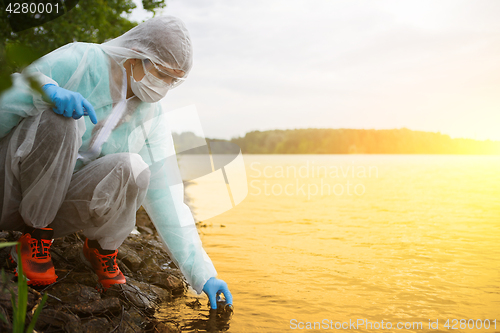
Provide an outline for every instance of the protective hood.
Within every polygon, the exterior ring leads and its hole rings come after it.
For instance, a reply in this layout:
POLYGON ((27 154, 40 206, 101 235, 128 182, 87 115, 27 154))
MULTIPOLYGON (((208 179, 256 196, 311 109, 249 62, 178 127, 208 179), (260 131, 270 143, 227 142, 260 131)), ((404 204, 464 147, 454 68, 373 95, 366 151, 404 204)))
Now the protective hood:
POLYGON ((135 27, 124 34, 101 45, 102 49, 109 55, 113 57, 119 62, 123 61, 130 58, 149 59, 155 63, 174 70, 181 70, 185 72, 184 79, 186 78, 192 67, 193 59, 192 43, 187 29, 184 24, 180 19, 173 16, 154 17, 135 27))

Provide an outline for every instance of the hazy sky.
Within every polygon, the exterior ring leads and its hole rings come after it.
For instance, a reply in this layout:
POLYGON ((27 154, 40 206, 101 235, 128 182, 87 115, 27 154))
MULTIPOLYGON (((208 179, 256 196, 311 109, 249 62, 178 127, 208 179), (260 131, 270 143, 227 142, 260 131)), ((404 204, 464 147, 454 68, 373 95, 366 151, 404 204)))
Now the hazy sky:
MULTIPOLYGON (((254 130, 305 128, 311 127, 380 129, 405 127, 416 130, 437 131, 459 137, 500 140, 500 1, 434 1, 276 0, 231 1, 227 0, 167 0, 168 6, 162 13, 178 16, 185 22, 191 34, 194 47, 194 68, 185 83, 168 93, 162 103, 169 110, 195 104, 206 137, 229 138, 254 130)), ((138 20, 147 18, 139 9, 131 18, 138 20)))

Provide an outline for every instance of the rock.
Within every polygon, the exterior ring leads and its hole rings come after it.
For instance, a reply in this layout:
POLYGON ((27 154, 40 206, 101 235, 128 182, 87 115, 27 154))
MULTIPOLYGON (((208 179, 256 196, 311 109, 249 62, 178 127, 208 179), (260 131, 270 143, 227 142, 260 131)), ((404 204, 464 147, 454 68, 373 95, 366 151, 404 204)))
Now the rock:
POLYGON ((157 272, 159 273, 153 274, 149 277, 148 282, 152 284, 171 291, 172 295, 178 295, 183 294, 185 290, 183 281, 179 278, 171 274, 166 273, 162 272, 157 272))
POLYGON ((58 298, 63 302, 68 303, 87 303, 92 301, 99 300, 101 297, 100 293, 95 289, 89 286, 79 284, 75 283, 62 283, 54 285, 51 289, 47 290, 49 294, 58 298))
POLYGON ((84 285, 91 287, 95 287, 98 283, 98 278, 96 274, 95 273, 85 272, 72 272, 68 275, 67 280, 70 281, 84 285))
POLYGON ((142 208, 142 205, 136 213, 136 224, 137 226, 141 226, 152 227, 153 224, 152 223, 149 217, 143 207, 142 208))
POLYGON ((128 303, 131 303, 135 306, 140 309, 154 309, 154 304, 153 300, 150 300, 149 295, 143 292, 138 288, 129 285, 128 282, 129 279, 127 279, 127 284, 116 284, 110 287, 105 293, 109 296, 119 297, 128 303))
POLYGON ((10 240, 15 241, 13 240, 17 240, 22 236, 22 232, 20 231, 10 231, 8 232, 10 236, 9 237, 10 240))
POLYGON ((145 321, 145 316, 137 310, 133 308, 131 308, 128 312, 131 321, 137 326, 142 327, 145 321))
POLYGON ((202 305, 199 301, 198 299, 193 300, 195 301, 189 302, 184 303, 191 308, 195 310, 199 310, 200 309, 202 305))
POLYGON ((150 235, 154 234, 153 230, 150 228, 146 226, 137 226, 137 228, 140 232, 144 234, 148 234, 150 235))
POLYGON ((137 281, 133 279, 129 279, 128 284, 137 288, 148 294, 150 299, 155 303, 159 303, 163 301, 167 301, 171 300, 171 294, 169 291, 151 284, 146 283, 137 281))
POLYGON ((1 306, 0 307, 0 315, 2 315, 7 321, 7 323, 0 321, 0 332, 10 332, 12 329, 12 324, 10 318, 9 318, 7 310, 1 306))
POLYGON ((171 293, 167 290, 145 283, 137 281, 131 278, 127 278, 127 283, 125 284, 114 285, 106 291, 106 295, 119 297, 125 301, 133 303, 138 309, 154 309, 159 302, 164 301, 171 300, 171 293))
POLYGON ((85 316, 92 315, 96 316, 107 312, 112 313, 119 313, 122 307, 119 299, 115 297, 109 297, 102 299, 98 300, 88 303, 78 303, 67 305, 63 307, 71 312, 76 314, 85 316))
POLYGON ((124 242, 125 244, 133 246, 136 245, 141 242, 143 238, 136 228, 134 228, 125 240, 124 242))
MULTIPOLYGON (((11 247, 7 247, 5 248, 1 248, 0 251, 0 263, 2 267, 9 268, 9 269, 15 267, 14 264, 11 263, 10 259, 10 255, 11 247)), ((0 242, 3 242, 1 239, 0 242)))
POLYGON ((116 331, 122 333, 132 333, 139 332, 143 331, 140 326, 142 323, 142 317, 139 313, 140 320, 137 324, 135 319, 127 312, 123 312, 123 317, 120 315, 116 317, 114 317, 111 321, 112 326, 117 327, 116 331))
MULTIPOLYGON (((164 247, 162 242, 159 241, 154 239, 149 239, 151 240, 147 240, 147 245, 148 243, 149 247, 155 249, 159 251, 164 251, 164 247)), ((158 237, 159 239, 159 236, 158 237)))
POLYGON ((113 329, 112 325, 109 322, 106 318, 93 318, 82 321, 82 333, 96 333, 111 332, 113 329))
POLYGON ((163 322, 156 325, 156 330, 154 331, 161 333, 176 333, 181 332, 178 326, 175 324, 171 322, 163 322))
MULTIPOLYGON (((11 294, 7 290, 3 292, 0 292, 0 307, 3 307, 9 310, 13 309, 12 308, 11 301, 11 294)), ((17 295, 17 286, 15 289, 17 295)), ((14 287, 12 286, 9 289, 14 287)))
POLYGON ((141 269, 145 269, 151 271, 158 272, 160 269, 160 267, 157 262, 152 256, 149 256, 143 260, 141 265, 141 269))
POLYGON ((164 272, 170 274, 180 273, 179 269, 177 267, 176 269, 175 263, 171 262, 173 261, 168 261, 166 262, 161 264, 160 268, 162 272, 164 272))
MULTIPOLYGON (((14 283, 10 283, 12 284, 9 284, 6 291, 2 292, 0 292, 0 305, 8 311, 11 312, 12 310, 11 297, 11 293, 7 290, 13 290, 16 296, 18 294, 17 291, 17 285, 14 285, 14 283)), ((27 308, 30 309, 34 306, 36 297, 33 293, 29 292, 28 293, 27 308)))
POLYGON ((75 263, 80 261, 81 256, 80 252, 82 252, 82 245, 80 244, 71 244, 64 249, 64 253, 63 254, 66 260, 70 262, 75 262, 75 263))
POLYGON ((49 330, 54 328, 58 328, 63 329, 67 332, 81 333, 80 319, 77 316, 60 311, 57 311, 53 309, 43 309, 39 316, 35 326, 37 330, 42 331, 49 330))
POLYGON ((142 261, 141 257, 133 250, 127 245, 124 244, 119 248, 118 253, 118 259, 119 259, 133 272, 137 272, 139 269, 141 265, 142 261))
POLYGON ((126 277, 131 276, 135 275, 134 274, 128 267, 128 266, 123 263, 120 259, 117 259, 117 264, 120 270, 126 277))

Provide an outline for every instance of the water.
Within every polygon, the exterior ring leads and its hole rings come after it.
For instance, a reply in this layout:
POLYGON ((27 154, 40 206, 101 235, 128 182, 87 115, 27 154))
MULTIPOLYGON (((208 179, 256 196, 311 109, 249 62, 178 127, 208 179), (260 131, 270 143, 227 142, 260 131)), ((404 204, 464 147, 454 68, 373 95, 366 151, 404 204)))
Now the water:
MULTIPOLYGON (((316 322, 316 331, 330 330, 345 322, 363 320, 372 322, 372 327, 360 325, 356 331, 363 332, 381 331, 380 324, 384 320, 384 332, 397 332, 396 323, 422 322, 422 329, 410 328, 407 332, 450 332, 444 325, 447 319, 454 332, 500 332, 500 156, 344 155, 244 155, 249 185, 249 194, 243 202, 231 210, 205 221, 207 227, 200 230, 204 246, 215 265, 221 278, 227 282, 234 297, 235 315, 225 326, 231 332, 278 332, 289 331, 316 322), (452 319, 473 319, 475 325, 490 323, 490 330, 467 328, 452 319), (429 329, 429 320, 438 321, 439 329, 429 329), (393 329, 387 329, 387 322, 391 322, 393 329)), ((201 329, 208 315, 205 298, 200 309, 191 309, 181 302, 170 315, 189 323, 197 320, 201 329)), ((186 191, 193 200, 194 214, 201 213, 196 206, 196 196, 206 195, 196 186, 188 186, 186 191)), ((192 325, 186 331, 195 331, 192 325)))

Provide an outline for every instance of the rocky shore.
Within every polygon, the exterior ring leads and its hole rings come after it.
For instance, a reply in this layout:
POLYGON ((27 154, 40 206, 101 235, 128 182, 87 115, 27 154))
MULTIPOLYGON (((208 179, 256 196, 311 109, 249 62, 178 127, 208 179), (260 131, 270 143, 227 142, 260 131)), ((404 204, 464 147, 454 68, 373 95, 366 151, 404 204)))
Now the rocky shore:
MULTIPOLYGON (((58 277, 57 282, 44 288, 29 288, 28 303, 28 323, 44 292, 49 296, 35 327, 37 332, 73 332, 77 333, 92 332, 166 332, 181 332, 180 322, 164 320, 159 321, 155 316, 156 309, 160 304, 177 298, 184 297, 187 287, 181 272, 170 259, 145 211, 141 208, 137 213, 137 232, 131 234, 119 249, 118 264, 121 270, 127 278, 127 284, 116 285, 104 292, 100 292, 97 277, 83 262, 80 257, 83 244, 82 235, 77 233, 55 240, 51 249, 52 257, 58 277)), ((9 257, 10 247, 0 250, 0 263, 5 272, 5 278, 0 280, 0 312, 7 318, 12 318, 12 307, 9 289, 17 290, 14 274, 15 265, 10 262, 9 257)), ((0 242, 16 241, 21 232, 0 232, 0 242)), ((12 320, 7 324, 0 321, 0 332, 12 332, 12 320)))

